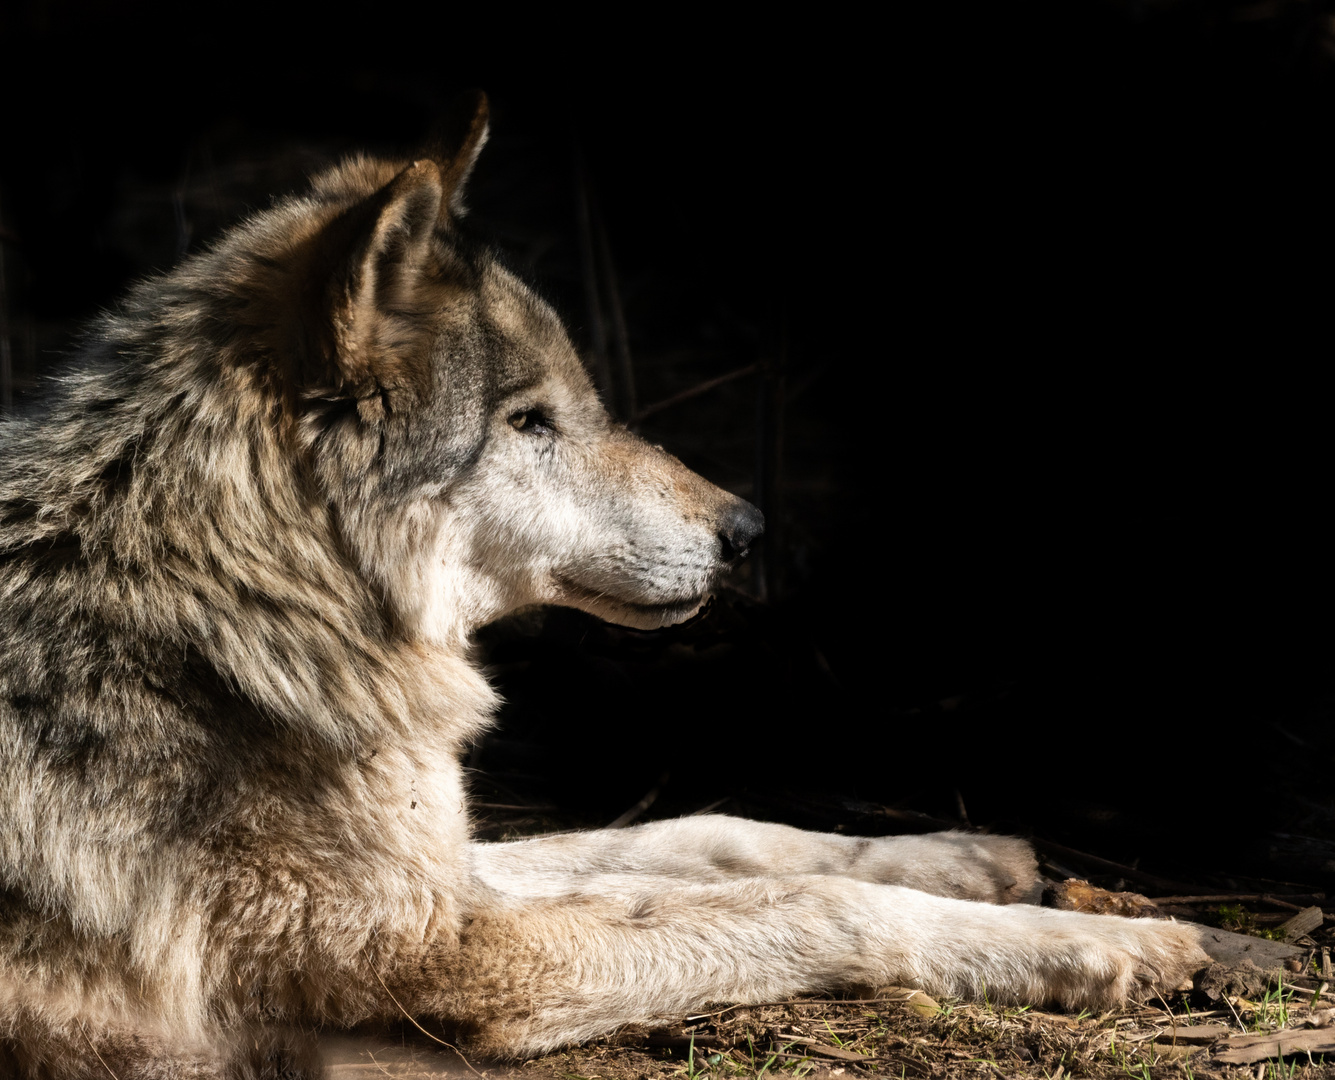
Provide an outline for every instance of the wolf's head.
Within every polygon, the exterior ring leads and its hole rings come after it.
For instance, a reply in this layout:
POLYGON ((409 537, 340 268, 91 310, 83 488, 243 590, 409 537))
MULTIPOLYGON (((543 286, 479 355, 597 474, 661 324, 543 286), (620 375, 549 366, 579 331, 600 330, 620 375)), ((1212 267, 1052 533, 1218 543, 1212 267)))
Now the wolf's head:
POLYGON ((534 602, 571 605, 621 624, 647 629, 680 622, 700 609, 720 575, 739 559, 762 530, 762 514, 610 420, 559 320, 550 308, 461 230, 463 187, 488 132, 485 99, 481 99, 456 152, 407 162, 357 158, 315 179, 310 195, 275 208, 218 251, 232 261, 226 276, 260 344, 258 361, 286 401, 285 411, 349 552, 405 634, 457 646, 476 626, 534 602))

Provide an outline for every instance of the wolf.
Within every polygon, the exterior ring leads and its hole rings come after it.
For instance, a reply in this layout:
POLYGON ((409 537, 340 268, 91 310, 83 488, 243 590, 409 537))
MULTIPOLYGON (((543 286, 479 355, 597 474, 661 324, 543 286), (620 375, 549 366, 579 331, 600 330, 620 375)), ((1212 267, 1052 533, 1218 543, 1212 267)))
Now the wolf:
POLYGON ((454 147, 413 161, 352 157, 168 273, 140 284, 100 322, 41 416, 6 421, 0 458, 0 1073, 28 1077, 211 1078, 314 1070, 297 1033, 407 1015, 437 1018, 470 1053, 519 1058, 718 1001, 753 1002, 842 987, 908 984, 935 994, 1099 1008, 1174 987, 1206 961, 1192 926, 1041 910, 1034 855, 1019 839, 955 834, 857 840, 716 816, 486 845, 472 840, 460 756, 490 721, 498 699, 469 653, 474 630, 522 606, 560 603, 642 630, 690 619, 763 530, 761 513, 609 420, 559 319, 470 232, 462 196, 488 127, 481 97, 454 147))

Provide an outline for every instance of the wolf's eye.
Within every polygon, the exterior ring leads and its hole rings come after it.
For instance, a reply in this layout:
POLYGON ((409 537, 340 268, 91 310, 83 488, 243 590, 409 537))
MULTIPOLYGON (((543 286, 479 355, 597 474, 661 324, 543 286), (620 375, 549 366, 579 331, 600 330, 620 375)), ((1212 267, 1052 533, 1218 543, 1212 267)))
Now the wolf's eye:
POLYGON ((510 416, 508 423, 517 430, 532 434, 540 434, 551 433, 551 424, 547 417, 540 411, 536 409, 520 410, 510 416))

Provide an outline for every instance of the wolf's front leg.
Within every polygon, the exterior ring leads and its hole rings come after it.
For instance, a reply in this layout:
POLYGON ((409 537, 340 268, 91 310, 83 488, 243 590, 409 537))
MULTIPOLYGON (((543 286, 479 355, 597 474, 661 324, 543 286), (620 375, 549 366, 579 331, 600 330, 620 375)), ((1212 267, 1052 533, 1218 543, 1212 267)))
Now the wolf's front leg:
POLYGON ((428 948, 395 971, 396 997, 458 1023, 463 1038, 483 1053, 529 1055, 608 1032, 623 1024, 681 1015, 713 1001, 757 1002, 850 985, 911 985, 936 994, 1100 1008, 1175 986, 1206 962, 1193 927, 1170 922, 1136 921, 1017 906, 997 907, 931 896, 917 891, 831 876, 810 876, 535 900, 477 912, 456 946, 428 948))
POLYGON ((558 896, 579 887, 579 882, 597 874, 649 874, 699 883, 749 877, 836 874, 876 883, 900 885, 939 895, 995 903, 1037 903, 1042 886, 1030 845, 1016 838, 952 832, 879 838, 861 838, 811 832, 714 814, 645 824, 629 829, 583 832, 504 843, 474 845, 471 851, 476 875, 502 893, 517 897, 558 896))

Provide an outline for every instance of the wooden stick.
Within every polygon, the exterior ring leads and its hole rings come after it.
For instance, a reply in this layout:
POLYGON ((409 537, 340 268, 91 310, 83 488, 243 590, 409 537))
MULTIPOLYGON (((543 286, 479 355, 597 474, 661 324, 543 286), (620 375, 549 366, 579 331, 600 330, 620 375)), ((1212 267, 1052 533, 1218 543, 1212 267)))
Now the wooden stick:
POLYGON ((413 1017, 406 1010, 388 988, 370 960, 369 955, 365 954, 373 974, 391 1000, 406 1019, 421 1032, 433 1041, 454 1051, 466 1067, 475 1075, 485 1080, 489 1080, 485 1073, 479 1071, 471 1065, 461 1051, 456 1046, 434 1035, 428 1031, 413 1017))
POLYGON ((116 1074, 105 1061, 92 1043, 84 1027, 82 1020, 77 1020, 80 1031, 89 1047, 94 1054, 101 1065, 112 1078, 112 1080, 119 1080, 116 1074))
POLYGON ((633 822, 656 801, 670 777, 670 773, 665 771, 660 777, 656 785, 635 804, 605 827, 611 829, 624 828, 633 822))
POLYGON ((1207 894, 1197 895, 1189 894, 1155 897, 1150 898, 1155 904, 1182 904, 1244 902, 1264 902, 1295 911, 1299 911, 1313 904, 1318 904, 1326 899, 1324 893, 1302 894, 1286 894, 1282 899, 1274 894, 1256 893, 1234 893, 1232 894, 1207 894))
POLYGON ((757 362, 704 381, 669 397, 640 408, 635 417, 637 423, 661 411, 691 399, 733 380, 762 371, 764 366, 757 362))

